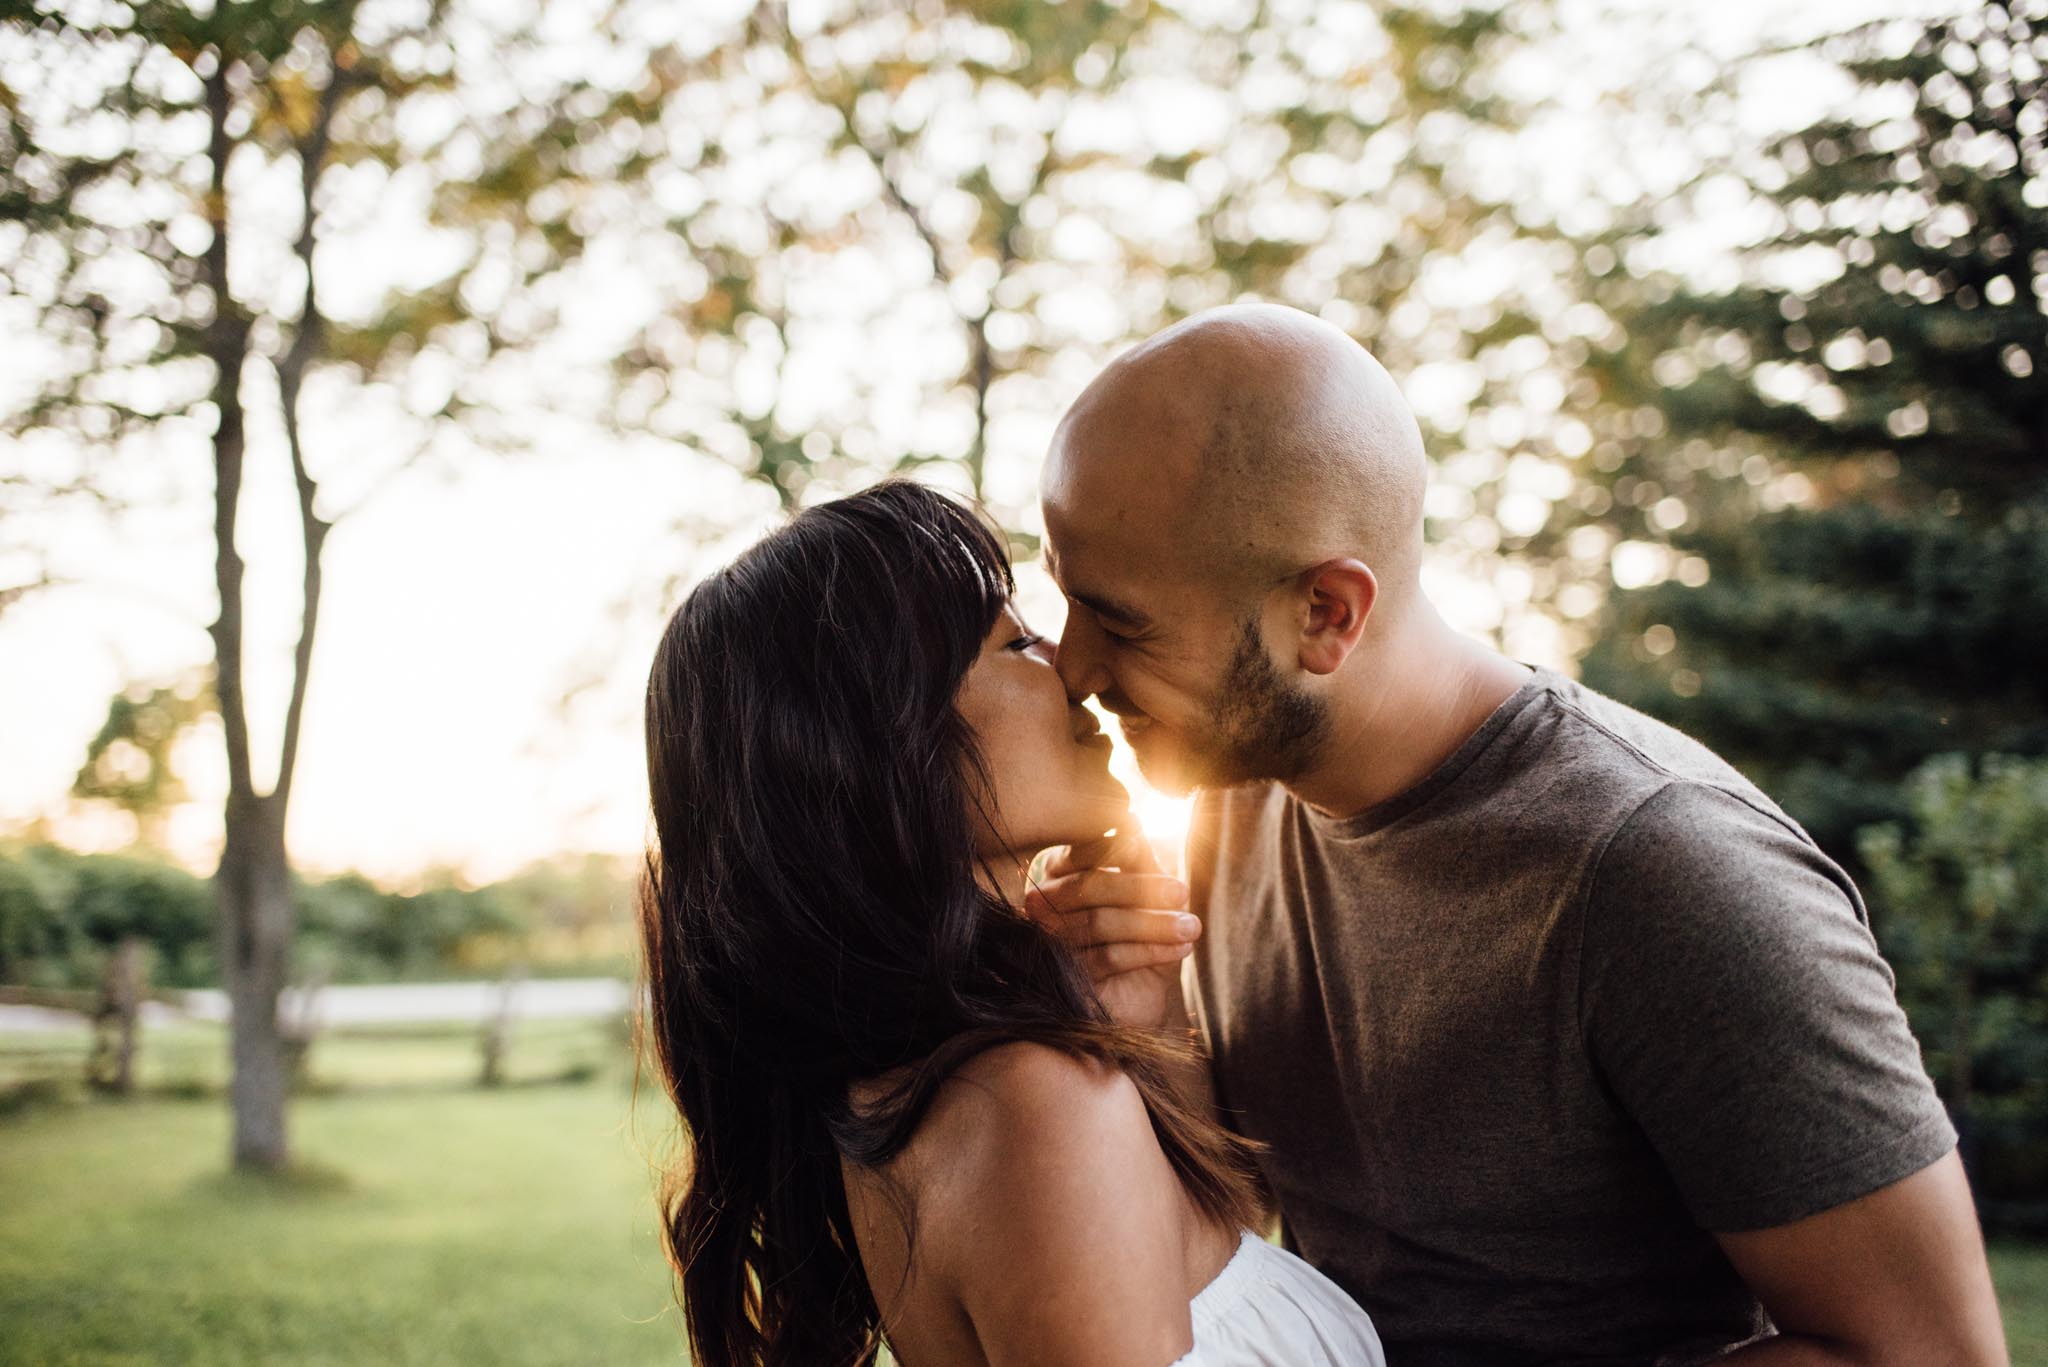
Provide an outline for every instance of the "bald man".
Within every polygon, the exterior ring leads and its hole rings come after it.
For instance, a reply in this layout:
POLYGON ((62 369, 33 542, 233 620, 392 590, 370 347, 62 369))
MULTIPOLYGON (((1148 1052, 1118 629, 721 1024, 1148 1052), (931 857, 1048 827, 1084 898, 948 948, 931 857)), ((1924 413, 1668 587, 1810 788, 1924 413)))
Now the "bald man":
POLYGON ((1071 694, 1101 699, 1156 786, 1199 793, 1188 851, 1189 909, 1201 919, 1189 973, 1175 909, 1144 906, 1137 874, 1056 864, 1028 906, 1080 949, 1109 1008, 1128 1024, 1198 1033, 1213 1062, 1196 1086, 1229 1124, 1260 1142, 1285 1241, 1368 1309, 1398 1367, 1497 1364, 1799 1364, 1989 1365, 2006 1361, 2001 1327, 1953 1129, 1926 1076, 1852 882, 1773 801, 1697 742, 1549 670, 1519 664, 1448 628, 1420 586, 1426 466, 1418 429, 1391 376, 1341 331, 1294 309, 1242 305, 1189 318, 1122 355, 1090 385, 1058 424, 1042 477, 1047 566, 1071 605, 1057 660, 1071 694))

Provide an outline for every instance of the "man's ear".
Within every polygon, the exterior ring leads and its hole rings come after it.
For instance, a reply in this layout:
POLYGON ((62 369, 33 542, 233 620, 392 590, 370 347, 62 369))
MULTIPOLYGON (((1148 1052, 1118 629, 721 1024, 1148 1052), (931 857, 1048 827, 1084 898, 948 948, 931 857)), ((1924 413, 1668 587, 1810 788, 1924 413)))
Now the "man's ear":
POLYGON ((1311 674, 1324 675, 1335 673, 1358 643, 1377 596, 1377 581, 1371 570, 1358 559, 1344 558, 1327 560, 1302 572, 1298 581, 1306 598, 1297 655, 1302 668, 1311 674))

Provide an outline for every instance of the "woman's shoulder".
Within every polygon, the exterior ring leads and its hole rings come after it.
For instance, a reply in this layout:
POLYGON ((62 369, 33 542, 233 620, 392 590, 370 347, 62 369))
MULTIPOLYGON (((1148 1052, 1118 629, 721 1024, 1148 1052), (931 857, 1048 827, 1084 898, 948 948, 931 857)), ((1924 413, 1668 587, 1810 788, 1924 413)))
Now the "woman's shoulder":
POLYGON ((975 1056, 949 1078, 905 1156, 910 1159, 921 1264, 958 1300, 983 1343, 1028 1344, 1037 1363, 1169 1359, 1184 1348, 1188 1331, 1185 1196, 1154 1134, 1140 1090, 1116 1064, 1034 1043, 1006 1043, 975 1056))
POLYGON ((1067 1116, 1077 1120, 1114 1124, 1120 1119, 1147 1120, 1143 1100, 1134 1081, 1112 1061, 1022 1039, 994 1046, 965 1061, 950 1080, 952 1106, 967 1113, 984 1106, 1016 1118, 1067 1116))
POLYGON ((1012 1041, 988 1048, 962 1063, 941 1085, 905 1153, 905 1168, 927 1198, 944 1203, 950 1196, 985 1211, 990 1187, 1007 1200, 1044 1194, 1039 1188, 1067 1182, 1093 1164, 1129 1155, 1132 1145, 1154 1146, 1148 1113, 1135 1082, 1112 1062, 1033 1041, 1012 1041))

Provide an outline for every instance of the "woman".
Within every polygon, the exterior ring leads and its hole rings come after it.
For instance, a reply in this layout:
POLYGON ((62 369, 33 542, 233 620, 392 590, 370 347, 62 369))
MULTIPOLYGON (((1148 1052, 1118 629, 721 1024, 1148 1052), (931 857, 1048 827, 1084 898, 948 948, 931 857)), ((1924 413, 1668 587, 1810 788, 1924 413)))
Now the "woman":
POLYGON ((903 1367, 1379 1364, 1378 1341, 1363 1313, 1309 1266, 1248 1233, 1259 1212, 1247 1145, 1183 1104, 1170 1079, 1185 1049, 1112 1023, 1068 949, 1019 911, 1032 855, 1130 827, 1126 793, 1107 771, 1108 741, 1059 683, 1046 642, 1028 632, 1009 601, 1014 586, 1000 541, 967 511, 921 485, 894 481, 804 512, 697 587, 668 623, 651 668, 645 723, 655 832, 640 896, 653 1051, 693 1150, 662 1190, 664 1234, 699 1367, 830 1367, 874 1361, 883 1335, 903 1367))

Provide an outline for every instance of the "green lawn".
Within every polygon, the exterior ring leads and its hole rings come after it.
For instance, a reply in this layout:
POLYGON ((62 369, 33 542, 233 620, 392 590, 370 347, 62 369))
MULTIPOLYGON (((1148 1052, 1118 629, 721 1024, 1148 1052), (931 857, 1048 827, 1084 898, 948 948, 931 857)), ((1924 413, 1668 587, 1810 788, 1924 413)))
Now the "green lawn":
POLYGON ((588 1364, 681 1363, 684 1354, 655 1233, 648 1166, 637 1149, 659 1144, 658 1125, 627 1126, 628 1092, 618 1075, 576 1085, 307 1097, 294 1105, 294 1142, 304 1162, 335 1176, 286 1189, 222 1177, 227 1132, 224 1105, 214 1100, 160 1100, 37 1108, 0 1122, 0 1362, 26 1364, 588 1364))
MULTIPOLYGON (((658 1151, 665 1137, 655 1088, 643 1083, 640 1122, 629 1125, 629 1083, 616 1058, 594 1078, 567 1085, 518 1085, 491 1091, 422 1084, 466 1075, 468 1046, 451 1037, 437 1053, 423 1042, 351 1044, 328 1055, 328 1079, 403 1061, 406 1086, 302 1097, 293 1108, 294 1143, 312 1177, 287 1186, 224 1178, 225 1106, 214 1098, 31 1106, 0 1121, 0 1364, 207 1364, 682 1364, 684 1353, 657 1240, 646 1151, 658 1151)), ((2048 1367, 2048 1245, 1999 1244, 1992 1254, 2016 1367, 2048 1367)), ((524 1055, 524 1067, 548 1070, 590 1047, 567 1038, 524 1055)))
POLYGON ((2000 1244, 1992 1248, 1993 1273, 1998 1284, 2013 1367, 2048 1367, 2048 1245, 2000 1244))

